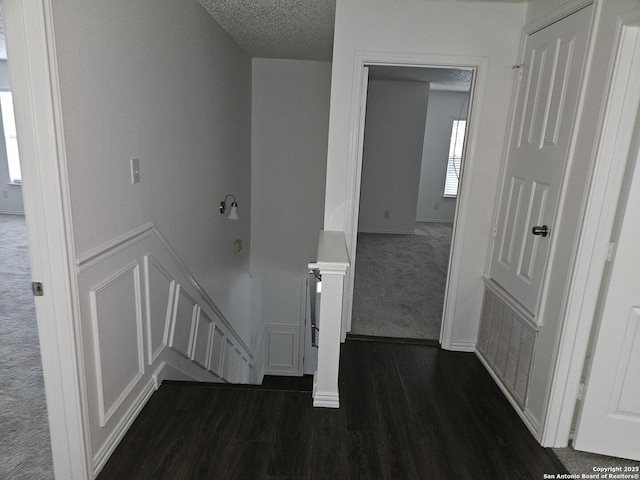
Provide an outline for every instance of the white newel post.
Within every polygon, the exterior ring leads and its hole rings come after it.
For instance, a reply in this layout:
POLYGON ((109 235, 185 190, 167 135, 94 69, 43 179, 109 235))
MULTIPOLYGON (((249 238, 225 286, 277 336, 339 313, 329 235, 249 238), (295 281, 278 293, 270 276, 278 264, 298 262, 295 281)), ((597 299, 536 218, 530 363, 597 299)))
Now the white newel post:
POLYGON ((309 264, 309 268, 319 270, 322 280, 322 290, 320 299, 319 318, 318 356, 317 369, 314 375, 313 402, 313 407, 339 408, 338 374, 339 369, 344 283, 345 276, 349 265, 349 259, 346 247, 346 238, 343 231, 320 231, 317 262, 309 264))

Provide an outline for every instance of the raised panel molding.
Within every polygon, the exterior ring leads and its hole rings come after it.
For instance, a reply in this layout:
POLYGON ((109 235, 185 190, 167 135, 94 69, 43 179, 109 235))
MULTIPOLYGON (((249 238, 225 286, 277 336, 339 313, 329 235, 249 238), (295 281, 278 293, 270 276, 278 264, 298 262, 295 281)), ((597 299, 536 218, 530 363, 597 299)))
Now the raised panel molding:
POLYGON ((96 375, 98 410, 100 426, 104 427, 144 374, 144 357, 142 308, 139 264, 132 264, 118 272, 90 291, 91 317, 96 375))
POLYGON ((146 317, 147 337, 148 364, 152 365, 158 357, 167 343, 170 324, 172 316, 172 307, 176 282, 152 255, 144 255, 146 317))
POLYGON ((219 382, 221 378, 229 382, 256 383, 255 352, 250 349, 218 308, 190 274, 184 264, 152 224, 146 224, 78 256, 76 260, 81 313, 83 347, 87 366, 86 371, 88 425, 91 441, 94 475, 98 473, 140 411, 163 379, 219 382))
POLYGON ((267 338, 267 346, 265 372, 269 374, 290 375, 301 375, 301 367, 299 359, 300 339, 300 327, 288 325, 266 325, 265 327, 267 338))
POLYGON ((212 320, 200 309, 199 309, 194 332, 193 348, 192 350, 191 359, 204 368, 208 368, 212 345, 213 326, 214 327, 212 320))
POLYGON ((212 335, 213 335, 210 359, 209 361, 208 370, 219 377, 222 377, 222 372, 224 348, 226 344, 224 335, 221 330, 214 325, 212 335))
POLYGON ((174 311, 168 345, 188 358, 191 358, 191 350, 194 325, 197 314, 198 304, 182 289, 180 284, 178 284, 176 290, 174 311))

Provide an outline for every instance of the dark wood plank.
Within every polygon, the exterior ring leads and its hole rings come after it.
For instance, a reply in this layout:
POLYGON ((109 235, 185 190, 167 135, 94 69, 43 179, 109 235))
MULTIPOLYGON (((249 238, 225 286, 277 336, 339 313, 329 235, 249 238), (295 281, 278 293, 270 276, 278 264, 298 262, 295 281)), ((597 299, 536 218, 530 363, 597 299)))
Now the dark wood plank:
POLYGON ((379 433, 356 431, 348 431, 347 435, 348 455, 349 479, 354 480, 358 480, 381 479, 388 478, 388 468, 385 460, 386 456, 384 452, 385 445, 380 439, 379 433))
POLYGON ((311 456, 309 467, 309 472, 313 480, 343 479, 349 477, 348 468, 346 432, 344 409, 327 409, 315 408, 312 413, 312 433, 311 456))
POLYGON ((311 451, 312 401, 310 394, 290 393, 285 396, 275 427, 276 430, 267 473, 273 476, 307 476, 309 472, 309 466, 311 451))
MULTIPOLYGON (((500 478, 538 480, 546 473, 566 473, 546 450, 539 446, 474 354, 442 351, 434 347, 373 342, 348 341, 342 348, 340 379, 341 409, 313 409, 310 393, 276 391, 272 389, 174 382, 164 383, 147 404, 99 476, 98 480, 155 479, 179 480, 208 479, 295 480, 362 479, 443 480, 454 479, 492 480, 500 478)), ((272 385, 293 385, 297 382, 276 382, 272 385)))

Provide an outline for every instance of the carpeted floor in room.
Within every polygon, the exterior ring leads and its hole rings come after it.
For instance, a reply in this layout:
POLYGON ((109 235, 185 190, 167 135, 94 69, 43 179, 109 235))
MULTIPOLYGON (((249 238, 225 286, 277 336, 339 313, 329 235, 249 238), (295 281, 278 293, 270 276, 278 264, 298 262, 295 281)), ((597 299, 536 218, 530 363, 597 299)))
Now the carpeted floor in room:
POLYGON ((351 334, 361 335, 430 340, 439 340, 452 230, 452 223, 417 223, 414 234, 407 235, 359 233, 356 257, 354 299, 351 334))
POLYGON ((0 479, 23 480, 42 480, 53 479, 53 470, 39 342, 34 302, 31 290, 31 281, 25 220, 23 216, 0 214, 0 479))

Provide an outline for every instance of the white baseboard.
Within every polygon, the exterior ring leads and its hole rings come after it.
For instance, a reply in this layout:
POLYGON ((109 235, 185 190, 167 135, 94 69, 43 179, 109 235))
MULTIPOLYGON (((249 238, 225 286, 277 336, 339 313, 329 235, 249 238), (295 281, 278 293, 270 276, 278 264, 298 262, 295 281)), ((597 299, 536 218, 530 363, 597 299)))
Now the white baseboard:
POLYGON ((362 233, 383 234, 390 234, 407 235, 412 234, 414 233, 414 229, 409 230, 411 231, 399 230, 390 230, 368 229, 360 229, 359 228, 358 233, 362 233))
POLYGON ((455 220, 451 219, 434 219, 422 218, 418 218, 417 217, 416 222, 425 223, 442 223, 453 224, 455 220))
POLYGON ((475 352, 476 350, 476 342, 457 342, 453 341, 455 342, 451 342, 450 347, 448 350, 452 351, 467 352, 475 352))
POLYGON ((25 215, 24 211, 14 211, 0 210, 0 214, 14 215, 23 216, 25 215))
POLYGON ((93 457, 94 471, 94 476, 98 475, 138 415, 156 389, 156 385, 154 379, 150 379, 144 387, 130 407, 109 435, 107 439, 93 457))
POLYGON ((495 373, 490 365, 479 351, 477 350, 474 352, 479 359, 512 406, 516 412, 539 443, 540 436, 539 423, 526 407, 523 409, 515 398, 503 383, 499 376, 495 373))

